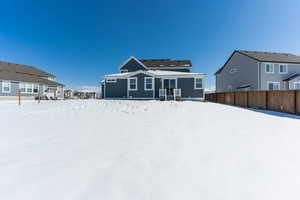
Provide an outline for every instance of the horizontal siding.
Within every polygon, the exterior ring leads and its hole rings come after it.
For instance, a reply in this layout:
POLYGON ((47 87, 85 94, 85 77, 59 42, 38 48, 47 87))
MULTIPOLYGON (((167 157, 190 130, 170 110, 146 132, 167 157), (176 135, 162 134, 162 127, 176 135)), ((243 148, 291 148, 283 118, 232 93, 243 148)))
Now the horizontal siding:
POLYGON ((177 88, 180 89, 181 89, 181 97, 184 98, 204 98, 204 89, 194 89, 194 78, 178 78, 177 81, 177 88))

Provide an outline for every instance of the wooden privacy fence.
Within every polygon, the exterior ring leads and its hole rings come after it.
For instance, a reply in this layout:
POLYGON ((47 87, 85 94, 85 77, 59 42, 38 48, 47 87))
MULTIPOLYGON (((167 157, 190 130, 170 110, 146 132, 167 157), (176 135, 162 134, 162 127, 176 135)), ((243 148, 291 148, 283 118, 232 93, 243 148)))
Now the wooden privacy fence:
POLYGON ((206 94, 205 99, 207 101, 224 104, 240 106, 240 107, 260 109, 265 110, 269 110, 294 114, 300 115, 300 90, 280 90, 276 91, 242 91, 226 92, 214 93, 206 94))

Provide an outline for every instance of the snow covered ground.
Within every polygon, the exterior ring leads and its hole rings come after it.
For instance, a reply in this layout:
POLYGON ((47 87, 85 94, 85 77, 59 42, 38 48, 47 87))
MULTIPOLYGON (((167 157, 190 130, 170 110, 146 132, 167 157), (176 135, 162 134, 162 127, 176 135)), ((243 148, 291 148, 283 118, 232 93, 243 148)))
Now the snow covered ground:
POLYGON ((128 101, 93 101, 69 101, 43 102, 39 105, 35 102, 26 102, 19 108, 15 102, 0 102, 0 199, 7 200, 52 200, 56 199, 71 200, 101 199, 106 200, 200 200, 289 200, 300 199, 300 119, 296 117, 279 117, 275 113, 267 114, 235 107, 210 103, 192 102, 128 101))

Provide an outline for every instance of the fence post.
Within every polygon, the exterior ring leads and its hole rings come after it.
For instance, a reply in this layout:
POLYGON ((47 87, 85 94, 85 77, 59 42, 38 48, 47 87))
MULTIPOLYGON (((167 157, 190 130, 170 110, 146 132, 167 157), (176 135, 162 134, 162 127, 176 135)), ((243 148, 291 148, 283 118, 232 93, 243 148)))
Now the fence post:
POLYGON ((247 91, 246 96, 246 107, 249 108, 249 102, 248 104, 249 98, 249 91, 247 91))
POLYGON ((266 109, 267 111, 269 106, 268 103, 269 105, 268 101, 268 97, 269 91, 266 91, 266 109))
POLYGON ((235 93, 237 92, 233 91, 233 105, 235 105, 235 93))
POLYGON ((295 90, 294 93, 295 97, 294 95, 294 106, 295 112, 293 113, 298 114, 297 109, 297 90, 295 90))
POLYGON ((18 93, 18 104, 20 107, 21 103, 21 90, 19 88, 18 93))

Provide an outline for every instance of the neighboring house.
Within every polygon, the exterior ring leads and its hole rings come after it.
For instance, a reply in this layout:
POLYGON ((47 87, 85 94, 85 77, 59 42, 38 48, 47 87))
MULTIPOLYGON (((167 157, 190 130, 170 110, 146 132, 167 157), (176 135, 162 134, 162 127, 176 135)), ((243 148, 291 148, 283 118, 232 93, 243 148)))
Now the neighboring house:
POLYGON ((247 51, 235 50, 223 66, 215 73, 216 79, 216 91, 218 92, 238 90, 277 90, 300 89, 300 56, 286 53, 257 52, 255 51, 247 51))
POLYGON ((203 82, 204 74, 189 72, 192 66, 191 61, 187 60, 154 59, 148 60, 139 60, 135 57, 131 57, 119 67, 120 73, 116 74, 105 75, 104 79, 101 83, 102 97, 106 99, 173 99, 177 98, 184 99, 204 99, 204 89, 203 82))
POLYGON ((16 99, 20 93, 23 99, 33 99, 40 95, 41 97, 56 98, 63 98, 64 93, 63 90, 64 85, 59 83, 55 82, 55 76, 51 74, 31 66, 17 64, 5 62, 0 62, 0 99, 16 99))
POLYGON ((95 99, 96 97, 96 91, 92 90, 86 90, 82 89, 84 90, 77 90, 73 92, 73 96, 74 98, 83 99, 95 99))

